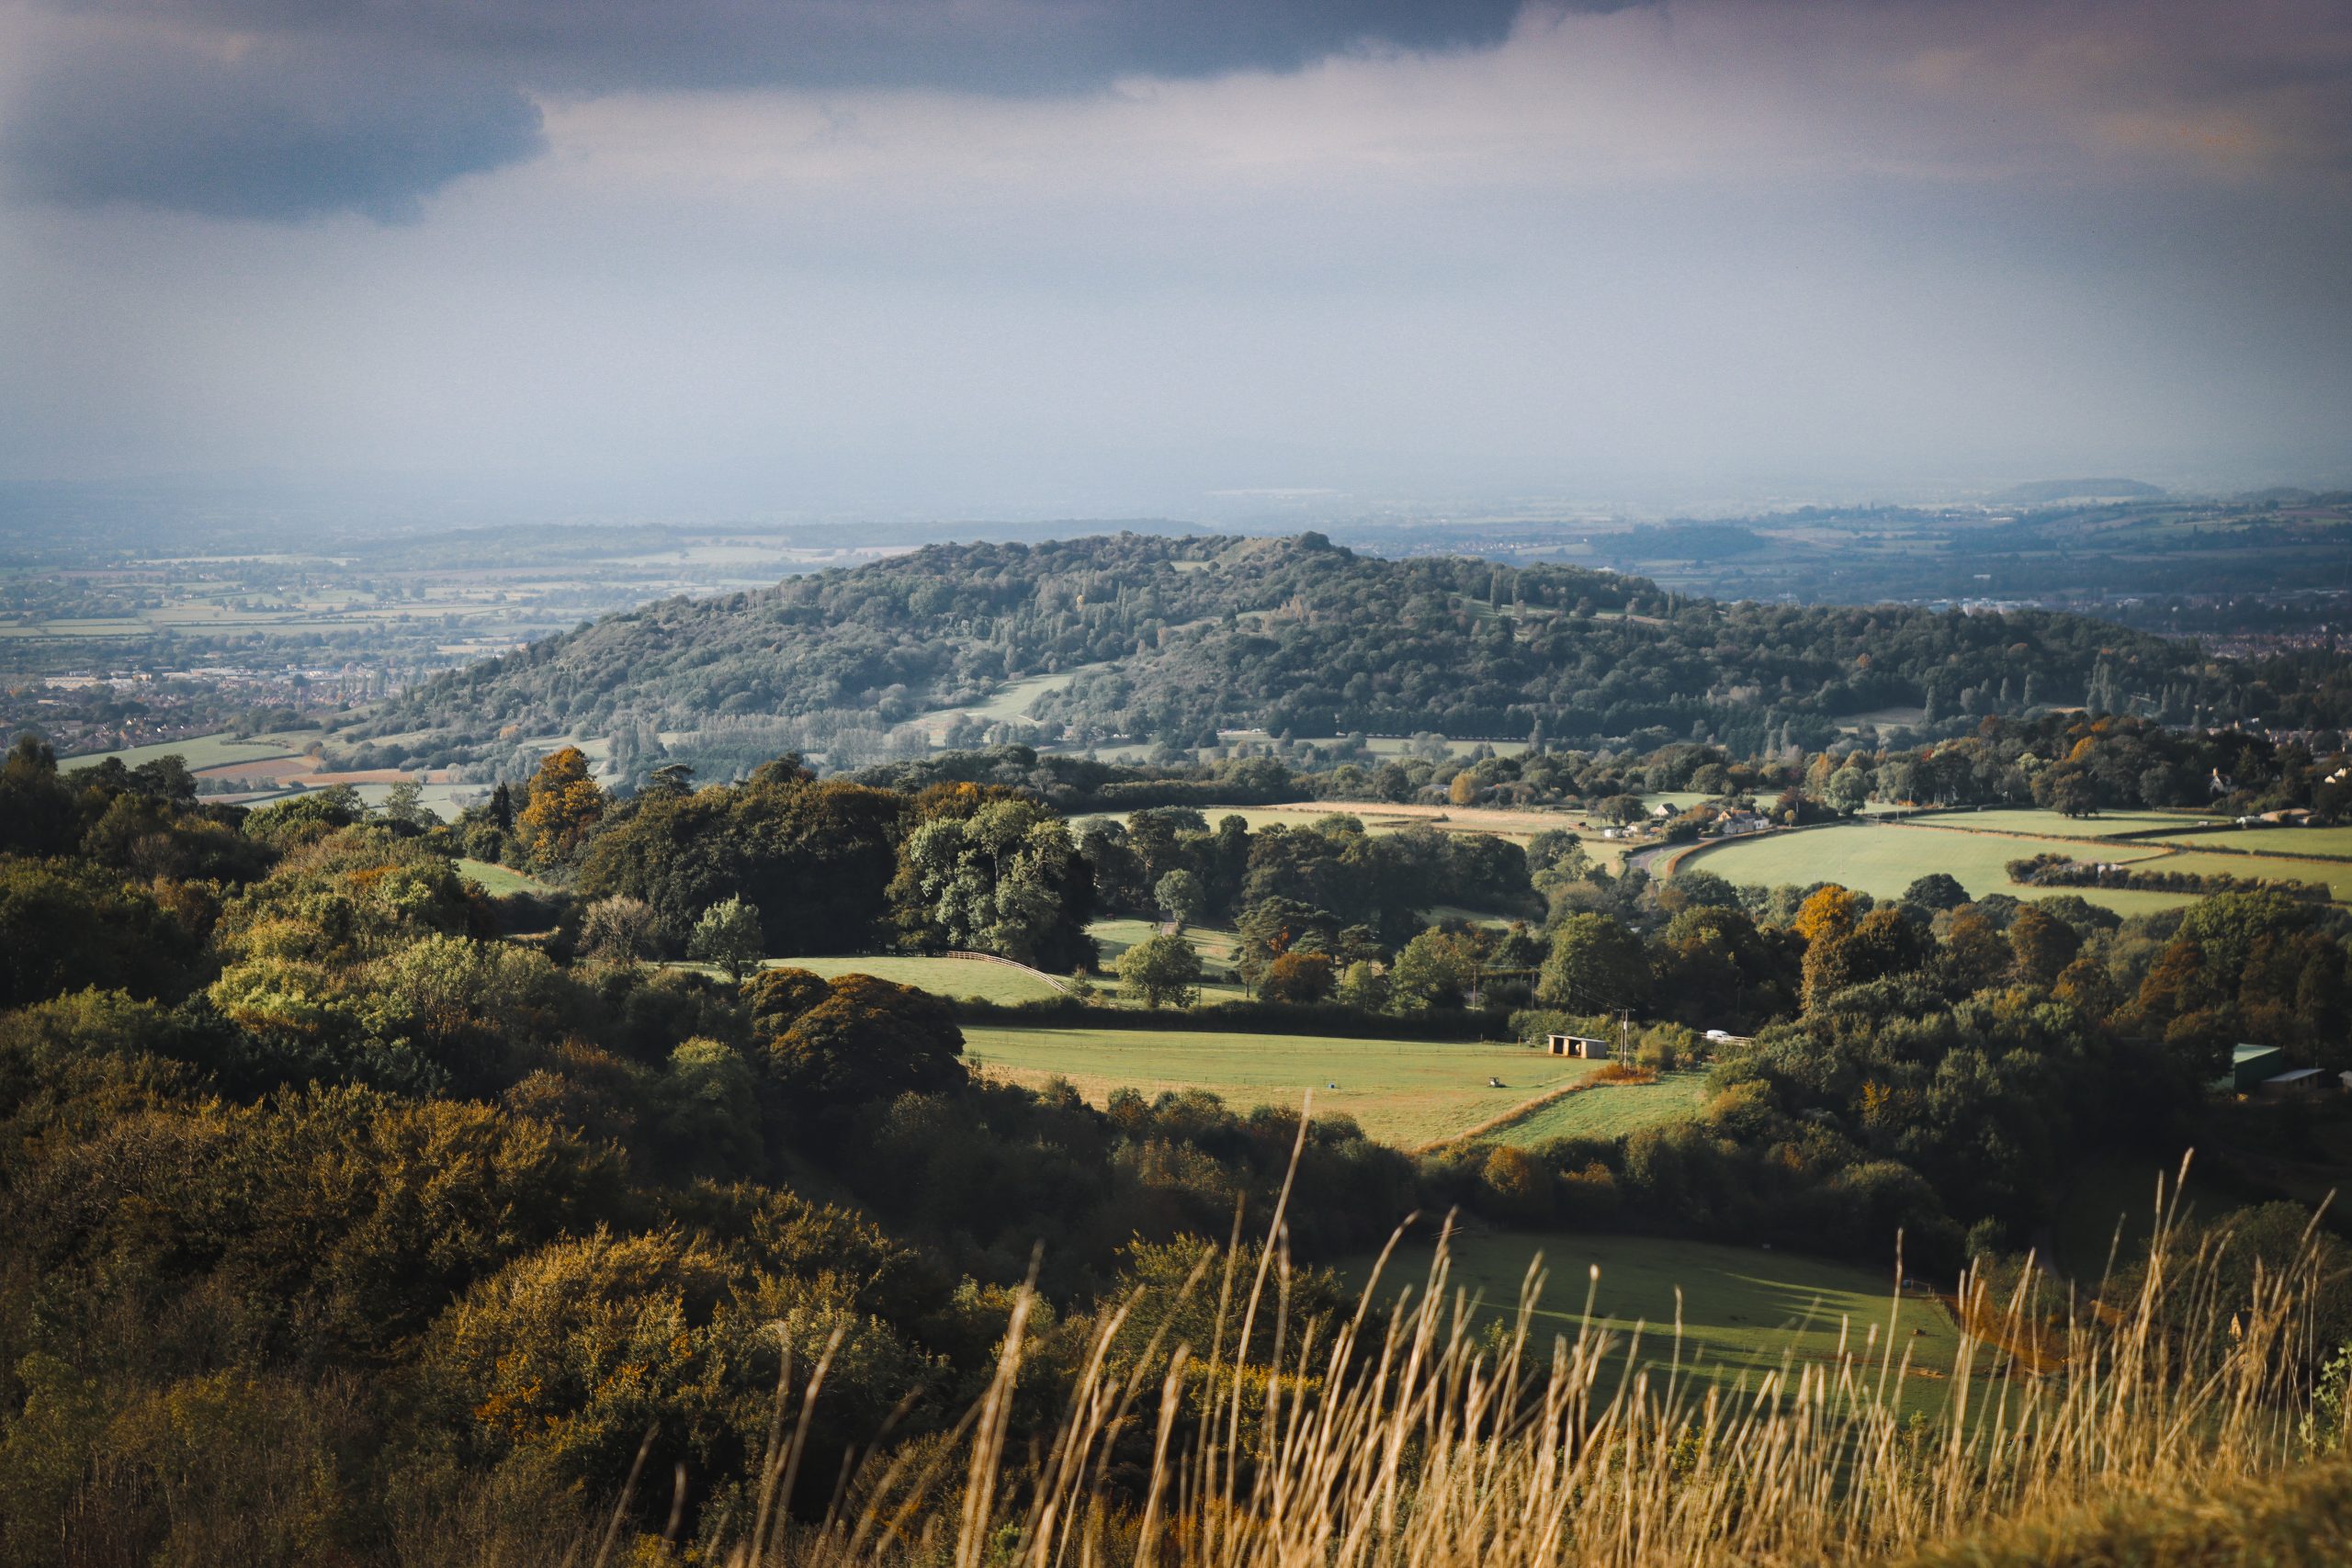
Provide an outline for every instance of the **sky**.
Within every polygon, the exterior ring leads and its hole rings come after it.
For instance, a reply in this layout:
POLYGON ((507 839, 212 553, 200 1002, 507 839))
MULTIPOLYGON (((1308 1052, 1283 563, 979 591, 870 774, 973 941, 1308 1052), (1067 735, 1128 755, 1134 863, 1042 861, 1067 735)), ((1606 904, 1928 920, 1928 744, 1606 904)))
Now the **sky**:
POLYGON ((2352 482, 2352 4, 2333 0, 1681 0, 1599 6, 1372 0, 0 0, 0 482, 239 482, 291 492, 398 491, 556 516, 1210 515, 1305 495, 1343 508, 1510 506, 1556 498, 1683 505, 1965 494, 2033 479, 2115 474, 2200 490, 2352 482))

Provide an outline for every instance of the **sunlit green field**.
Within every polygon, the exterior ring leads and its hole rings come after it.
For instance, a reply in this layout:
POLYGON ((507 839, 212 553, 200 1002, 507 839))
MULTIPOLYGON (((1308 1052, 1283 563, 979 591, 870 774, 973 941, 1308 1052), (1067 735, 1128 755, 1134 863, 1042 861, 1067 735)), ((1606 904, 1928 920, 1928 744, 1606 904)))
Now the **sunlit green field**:
POLYGON ((1035 975, 1006 964, 933 956, 794 957, 765 961, 765 967, 802 967, 829 979, 849 973, 865 974, 946 997, 966 998, 1006 1005, 1052 999, 1063 993, 1035 975))
MULTIPOLYGON (((2086 859, 2086 845, 2079 839, 2018 837, 1994 832, 1968 832, 1905 824, 1852 823, 1829 828, 1736 840, 1682 859, 1677 869, 1702 868, 1736 882, 1766 886, 1832 881, 1883 899, 1896 899, 1916 879, 1939 871, 1952 875, 1976 898, 1998 892, 2027 898, 2073 891, 2089 901, 2129 915, 2193 902, 2188 895, 2082 889, 2024 889, 2008 883, 2006 863, 2046 852, 2086 859)), ((2160 848, 2138 842, 2100 846, 2098 859, 2133 864, 2163 856, 2160 848)))
POLYGON ((1694 1114, 1705 1098, 1703 1072, 1668 1074, 1653 1084, 1602 1085, 1563 1096, 1528 1112, 1525 1116, 1481 1135, 1480 1142, 1533 1147, 1561 1137, 1617 1138, 1648 1127, 1683 1119, 1694 1114))
POLYGON ((69 771, 93 766, 109 757, 119 758, 128 766, 136 766, 170 755, 180 755, 191 772, 229 765, 284 758, 293 754, 287 747, 266 739, 237 738, 226 732, 131 748, 113 752, 95 753, 60 759, 61 770, 69 771))
MULTIPOLYGON (((1119 918, 1093 920, 1085 929, 1098 942, 1103 966, 1107 970, 1125 951, 1159 932, 1159 924, 1141 919, 1119 918)), ((1220 972, 1231 966, 1238 942, 1238 932, 1228 928, 1191 925, 1181 933, 1212 972, 1220 972)))
MULTIPOLYGON (((1547 1365, 1555 1336, 1574 1340, 1587 1326, 1610 1336, 1619 1359, 1631 1355, 1657 1380, 1679 1361, 1683 1374, 1755 1389, 1767 1375, 1837 1363, 1842 1348, 1877 1371, 1884 1357, 1891 1388, 1907 1356, 1913 1373, 1902 1381, 1900 1398, 1911 1408, 1935 1408, 1948 1391, 1961 1340, 1950 1315, 1933 1300, 1897 1299, 1892 1256, 1884 1271, 1778 1252, 1688 1241, 1555 1232, 1486 1232, 1453 1239, 1446 1292, 1467 1292, 1485 1318, 1514 1321, 1530 1265, 1539 1258, 1546 1279, 1530 1325, 1535 1361, 1547 1365), (1594 1306, 1589 1320, 1584 1311, 1589 1291, 1594 1306)), ((1389 1304, 1409 1285, 1417 1296, 1428 1287, 1434 1244, 1425 1239, 1401 1244, 1374 1288, 1376 1302, 1389 1304)), ((1346 1258, 1340 1271, 1358 1290, 1370 1277, 1375 1254, 1346 1258)))
POLYGON ((546 886, 528 874, 496 863, 472 859, 459 858, 454 863, 460 875, 494 897, 521 892, 537 893, 548 891, 546 886))
POLYGON ((2210 847, 2267 856, 2335 855, 2352 857, 2352 827, 2328 828, 2269 828, 2256 829, 2218 830, 2167 838, 2165 843, 2190 847, 2210 847))
POLYGON ((1977 832, 2023 834, 2050 839, 2102 839, 2161 829, 2188 827, 2212 818, 2187 812, 2114 812, 2074 818, 2058 812, 2033 808, 2003 807, 1973 811, 1935 814, 1919 819, 1917 825, 1977 832))
POLYGON ((1316 1115, 1351 1115, 1371 1137, 1408 1148, 1459 1135, 1534 1096, 1597 1070, 1598 1064, 1551 1056, 1514 1044, 1369 1040, 1316 1036, 1136 1029, 1052 1029, 967 1024, 967 1061, 994 1076, 1035 1087, 1060 1076, 1098 1106, 1121 1087, 1154 1095, 1164 1090, 1207 1089, 1238 1109, 1266 1104, 1296 1108, 1311 1091, 1316 1115))

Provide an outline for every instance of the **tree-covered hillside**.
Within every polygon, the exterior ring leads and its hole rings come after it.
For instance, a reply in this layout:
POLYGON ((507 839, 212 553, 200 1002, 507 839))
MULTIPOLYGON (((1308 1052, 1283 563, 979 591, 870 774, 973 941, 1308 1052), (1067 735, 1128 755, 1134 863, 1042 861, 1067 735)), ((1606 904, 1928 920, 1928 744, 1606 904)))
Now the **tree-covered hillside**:
POLYGON ((821 750, 846 732, 877 738, 923 713, 981 706, 1012 681, 1045 675, 1024 709, 1050 741, 1212 744, 1220 727, 1319 736, 1435 731, 1455 738, 1545 738, 1572 746, 1710 738, 1744 753, 1827 739, 1838 718, 1892 707, 1924 708, 1928 721, 2081 703, 2180 720, 2237 717, 2250 699, 2232 666, 2206 661, 2195 649, 2075 615, 1724 604, 1679 597, 1641 579, 1559 566, 1512 568, 1451 557, 1396 561, 1357 555, 1311 534, 1278 540, 1121 536, 1040 545, 949 545, 718 599, 669 599, 432 682, 374 714, 351 738, 378 741, 380 761, 500 761, 522 737, 611 736, 623 773, 646 772, 665 748, 696 758, 730 755, 729 733, 773 756, 779 741, 821 750))

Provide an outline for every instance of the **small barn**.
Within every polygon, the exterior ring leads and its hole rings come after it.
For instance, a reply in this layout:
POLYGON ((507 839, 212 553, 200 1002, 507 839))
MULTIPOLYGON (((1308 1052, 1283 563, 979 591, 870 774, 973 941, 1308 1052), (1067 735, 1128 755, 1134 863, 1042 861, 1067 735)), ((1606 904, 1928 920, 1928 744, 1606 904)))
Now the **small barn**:
POLYGON ((1606 1058, 1612 1054, 1612 1042, 1603 1038, 1555 1032, 1547 1036, 1548 1052, 1551 1055, 1595 1059, 1606 1058))
POLYGON ((2330 1078, 2321 1068, 2309 1067, 2279 1073, 2264 1080, 2259 1087, 2259 1091, 2266 1097, 2283 1098, 2320 1094, 2330 1087, 2330 1078))
POLYGON ((2283 1053, 2278 1047, 2242 1043, 2233 1046, 2229 1086, 2240 1093, 2253 1092, 2268 1080, 2280 1075, 2287 1067, 2283 1053))

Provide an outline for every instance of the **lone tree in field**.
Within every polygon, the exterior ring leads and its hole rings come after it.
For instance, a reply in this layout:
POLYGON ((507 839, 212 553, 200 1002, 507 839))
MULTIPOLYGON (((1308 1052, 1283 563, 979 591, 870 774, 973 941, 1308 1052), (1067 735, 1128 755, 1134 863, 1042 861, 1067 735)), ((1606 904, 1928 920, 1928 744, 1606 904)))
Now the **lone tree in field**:
POLYGON ((1114 964, 1124 991, 1141 999, 1148 1008, 1156 1008, 1165 1002, 1181 1007, 1189 1006, 1196 998, 1203 969, 1198 955, 1185 940, 1172 935, 1157 935, 1136 944, 1121 954, 1114 964))
POLYGON ((1200 881, 1191 871, 1180 868, 1167 873, 1159 878, 1155 889, 1155 896, 1159 906, 1180 931, 1197 919, 1205 902, 1204 893, 1200 881))
POLYGON ((755 964, 762 953, 763 933, 757 910, 740 897, 730 897, 707 908, 695 926, 688 946, 688 957, 718 964, 726 970, 730 980, 740 984, 746 970, 755 964))

